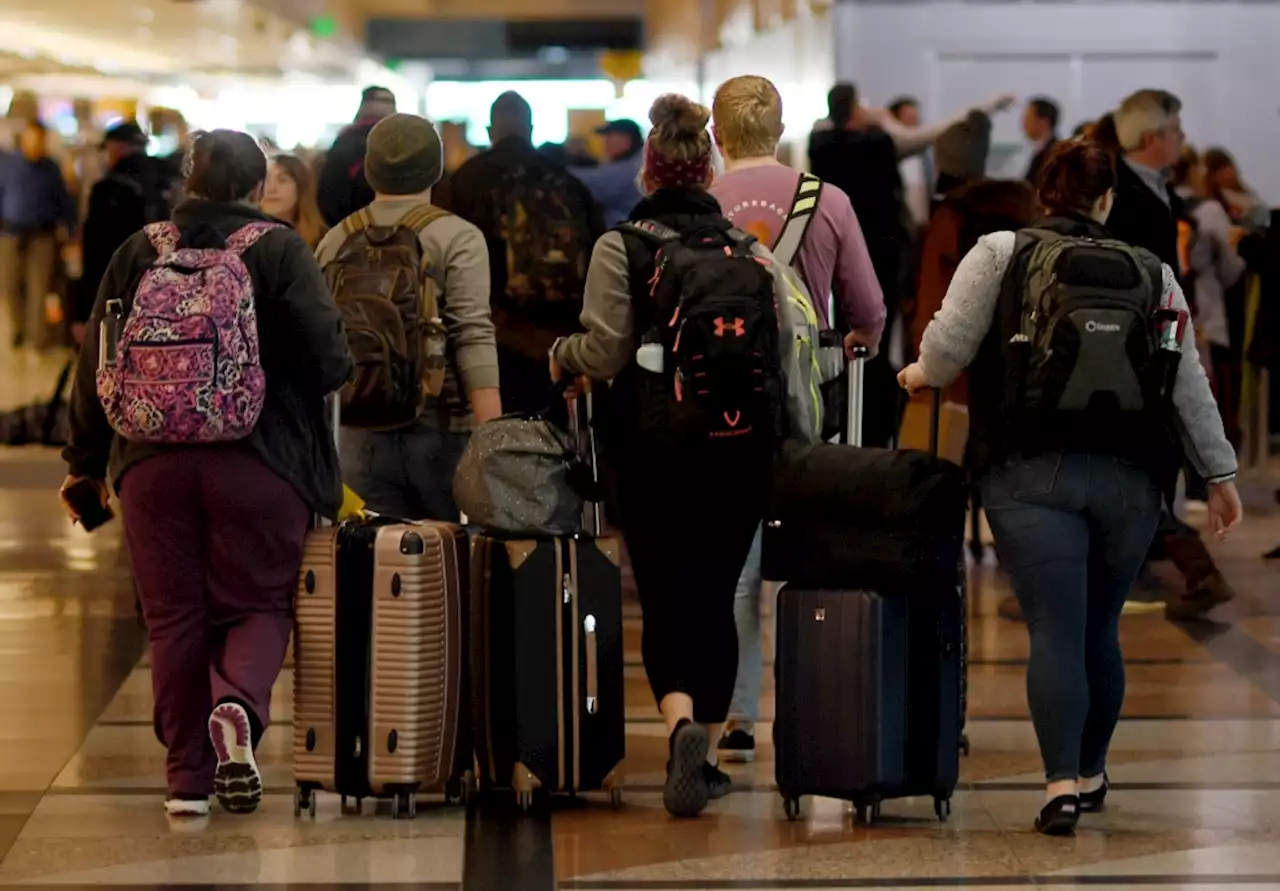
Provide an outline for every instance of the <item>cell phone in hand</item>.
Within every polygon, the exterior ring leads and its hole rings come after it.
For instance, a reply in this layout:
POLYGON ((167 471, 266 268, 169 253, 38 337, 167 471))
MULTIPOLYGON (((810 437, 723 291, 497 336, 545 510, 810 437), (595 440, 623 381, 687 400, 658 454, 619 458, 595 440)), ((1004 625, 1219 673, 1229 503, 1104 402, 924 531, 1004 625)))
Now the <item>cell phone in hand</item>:
POLYGON ((102 504, 100 490, 93 480, 83 478, 66 489, 63 494, 64 499, 79 518, 78 522, 87 531, 93 531, 115 518, 111 506, 102 504))

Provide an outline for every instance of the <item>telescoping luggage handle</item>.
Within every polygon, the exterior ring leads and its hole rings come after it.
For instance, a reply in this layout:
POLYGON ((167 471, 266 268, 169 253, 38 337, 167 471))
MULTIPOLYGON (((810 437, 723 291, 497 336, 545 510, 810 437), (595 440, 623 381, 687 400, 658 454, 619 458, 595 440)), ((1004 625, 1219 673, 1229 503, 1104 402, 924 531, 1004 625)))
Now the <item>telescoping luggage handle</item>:
MULTIPOLYGON (((594 415, 594 407, 592 387, 589 379, 583 378, 583 395, 569 403, 570 434, 578 451, 588 463, 593 491, 598 491, 600 483, 599 476, 597 448, 593 425, 594 415), (583 407, 585 403, 585 424, 583 416, 583 407)), ((600 502, 597 500, 584 502, 583 529, 589 536, 598 537, 602 534, 603 522, 600 502)))
MULTIPOLYGON (((845 440, 846 444, 860 447, 863 443, 863 407, 865 383, 865 367, 871 351, 864 345, 855 345, 849 364, 847 377, 848 383, 847 414, 845 440)), ((930 454, 936 457, 939 453, 941 390, 935 388, 932 393, 929 445, 930 454)), ((895 428, 892 447, 897 450, 900 445, 900 425, 895 428)), ((903 390, 903 401, 909 398, 903 390)))

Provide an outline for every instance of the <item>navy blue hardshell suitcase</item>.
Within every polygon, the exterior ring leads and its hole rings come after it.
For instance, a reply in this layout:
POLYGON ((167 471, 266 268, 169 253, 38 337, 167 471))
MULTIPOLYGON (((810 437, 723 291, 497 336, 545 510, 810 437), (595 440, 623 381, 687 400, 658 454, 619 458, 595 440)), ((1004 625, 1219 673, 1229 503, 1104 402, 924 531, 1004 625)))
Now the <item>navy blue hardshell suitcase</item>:
MULTIPOLYGON (((954 573, 929 573, 905 581, 886 594, 856 588, 785 585, 777 596, 775 774, 789 820, 798 817, 802 796, 815 795, 852 801, 860 822, 873 822, 883 801, 914 796, 932 796, 939 820, 950 815, 950 800, 958 782, 960 752, 969 748, 964 736, 966 603, 964 565, 956 560, 954 573)), ((859 443, 860 361, 850 367, 850 414, 846 443, 859 443)), ((935 442, 939 401, 934 400, 935 442)), ((963 534, 963 514, 959 515, 957 535, 963 534)))

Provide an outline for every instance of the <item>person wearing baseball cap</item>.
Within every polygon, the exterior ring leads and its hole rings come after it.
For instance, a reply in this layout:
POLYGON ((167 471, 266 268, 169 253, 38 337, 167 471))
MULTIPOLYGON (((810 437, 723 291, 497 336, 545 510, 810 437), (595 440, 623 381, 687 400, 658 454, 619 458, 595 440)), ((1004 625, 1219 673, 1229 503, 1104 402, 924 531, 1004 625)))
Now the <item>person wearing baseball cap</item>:
POLYGON ((586 184, 601 209, 606 227, 612 228, 628 220, 631 212, 642 196, 636 182, 643 162, 644 136, 636 121, 624 119, 611 121, 596 129, 596 133, 604 137, 606 163, 595 168, 579 167, 570 168, 574 175, 586 184))
POLYGON ((400 113, 387 116, 370 129, 362 168, 375 197, 371 203, 331 229, 318 245, 316 258, 330 280, 340 282, 335 295, 340 308, 346 299, 392 280, 402 272, 393 251, 383 251, 386 267, 374 266, 361 246, 370 227, 402 227, 415 230, 426 266, 443 274, 423 281, 424 295, 434 286, 447 340, 448 362, 439 396, 429 396, 418 422, 387 432, 353 428, 344 430, 340 448, 344 481, 365 499, 370 510, 380 514, 457 522, 460 515, 452 494, 452 479, 473 427, 501 415, 498 362, 490 306, 489 253, 481 231, 461 218, 431 205, 431 192, 443 174, 442 142, 434 124, 420 116, 400 113), (336 264, 353 275, 331 274, 336 264))
POLYGON ((147 135, 136 121, 126 121, 109 128, 105 133, 99 148, 110 152, 114 150, 128 154, 132 153, 125 150, 130 149, 145 148, 149 140, 147 135))
POLYGON ((156 160, 147 155, 148 135, 136 121, 128 120, 109 127, 99 146, 105 154, 107 173, 91 188, 82 233, 82 272, 75 288, 75 303, 72 324, 73 339, 80 342, 102 280, 117 249, 147 224, 167 220, 172 208, 172 182, 156 160))

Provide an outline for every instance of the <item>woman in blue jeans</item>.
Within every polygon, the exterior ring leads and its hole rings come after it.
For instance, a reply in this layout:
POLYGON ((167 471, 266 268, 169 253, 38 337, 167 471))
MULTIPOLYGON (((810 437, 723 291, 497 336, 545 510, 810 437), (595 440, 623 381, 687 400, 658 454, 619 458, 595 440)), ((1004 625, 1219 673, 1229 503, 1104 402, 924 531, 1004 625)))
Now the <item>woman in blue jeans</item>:
POLYGON ((1185 299, 1172 271, 1147 253, 1111 242, 1104 225, 1113 204, 1117 173, 1111 154, 1093 144, 1075 140, 1060 145, 1046 163, 1039 198, 1048 215, 1034 226, 1050 246, 1067 238, 1061 261, 1020 233, 1002 232, 983 237, 958 268, 943 305, 924 334, 919 361, 902 371, 899 382, 909 391, 948 385, 969 366, 971 435, 986 513, 1030 633, 1027 694, 1047 777, 1046 802, 1034 825, 1045 834, 1070 835, 1081 813, 1101 809, 1107 791, 1106 756, 1124 698, 1124 668, 1117 629, 1123 604, 1146 555, 1161 512, 1163 473, 1177 458, 1165 428, 1174 430, 1189 463, 1210 482, 1209 517, 1212 530, 1222 536, 1240 521, 1241 507, 1234 483, 1236 462, 1198 356, 1185 299), (1180 320, 1160 323, 1167 349, 1179 356, 1170 400, 1159 401, 1137 388, 1140 375, 1127 356, 1124 316, 1057 302, 1049 324, 1035 328, 1037 297, 1083 279, 1128 293, 1132 300, 1177 310, 1180 320), (1036 351, 1041 329, 1056 331, 1069 324, 1077 345, 1075 363, 1061 372, 1064 388, 1051 404, 1037 387, 1052 375, 1018 359, 1019 332, 1030 332, 1029 357, 1049 359, 1055 350, 1036 351))

